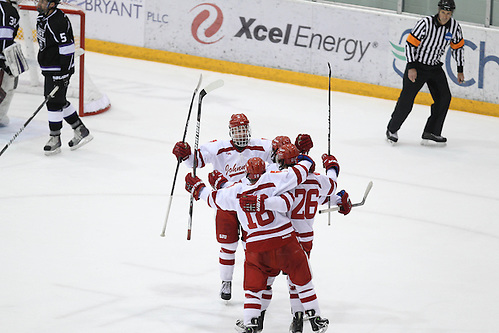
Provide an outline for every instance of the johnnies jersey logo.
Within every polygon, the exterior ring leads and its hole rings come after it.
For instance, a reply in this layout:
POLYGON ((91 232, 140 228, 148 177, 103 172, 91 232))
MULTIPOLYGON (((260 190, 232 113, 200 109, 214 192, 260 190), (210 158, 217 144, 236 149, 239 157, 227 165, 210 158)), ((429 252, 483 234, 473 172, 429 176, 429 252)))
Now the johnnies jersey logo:
POLYGON ((46 41, 45 34, 46 26, 46 22, 39 22, 41 23, 37 24, 37 38, 39 46, 40 51, 43 51, 46 47, 46 41))

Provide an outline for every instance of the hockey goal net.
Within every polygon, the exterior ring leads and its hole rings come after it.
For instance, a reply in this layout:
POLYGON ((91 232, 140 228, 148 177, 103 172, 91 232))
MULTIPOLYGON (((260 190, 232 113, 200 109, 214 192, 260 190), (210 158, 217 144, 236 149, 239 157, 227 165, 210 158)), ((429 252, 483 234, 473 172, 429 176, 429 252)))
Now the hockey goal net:
MULTIPOLYGON (((61 1, 58 6, 67 16, 71 22, 74 36, 76 49, 75 56, 75 74, 72 76, 67 95, 68 99, 78 99, 78 112, 80 116, 91 115, 101 113, 109 109, 111 105, 107 96, 100 91, 91 79, 85 68, 85 13, 80 7, 66 3, 61 1)), ((29 66, 29 70, 19 76, 18 92, 39 94, 43 95, 44 80, 37 61, 38 48, 36 28, 36 20, 38 13, 36 7, 36 1, 28 1, 19 1, 20 27, 15 40, 21 44, 24 54, 29 66)))

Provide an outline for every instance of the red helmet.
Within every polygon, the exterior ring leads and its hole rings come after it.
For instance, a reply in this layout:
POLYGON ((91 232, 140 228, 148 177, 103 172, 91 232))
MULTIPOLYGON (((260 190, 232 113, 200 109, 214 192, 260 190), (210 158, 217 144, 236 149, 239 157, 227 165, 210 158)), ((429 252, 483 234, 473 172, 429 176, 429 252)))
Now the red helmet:
POLYGON ((251 133, 249 125, 249 121, 247 117, 243 114, 233 114, 229 122, 229 135, 231 138, 233 143, 238 147, 246 147, 248 144, 251 137, 251 133))
POLYGON ((290 138, 286 136, 276 136, 272 141, 272 147, 271 158, 274 163, 277 163, 276 156, 277 150, 282 146, 285 144, 290 144, 291 142, 290 138))
POLYGON ((243 114, 242 113, 240 114, 233 114, 229 122, 229 128, 246 125, 249 125, 249 121, 247 117, 243 114))
POLYGON ((272 142, 272 150, 275 152, 282 146, 285 144, 290 144, 291 142, 290 138, 287 136, 278 136, 274 138, 272 142))
POLYGON ((248 180, 253 183, 257 181, 264 172, 265 174, 266 167, 265 162, 259 157, 253 157, 248 160, 246 164, 246 176, 248 180))
POLYGON ((285 167, 292 166, 296 164, 297 162, 297 157, 299 154, 299 152, 295 145, 290 143, 291 144, 286 144, 280 147, 277 151, 276 156, 276 160, 279 165, 281 169, 285 167))

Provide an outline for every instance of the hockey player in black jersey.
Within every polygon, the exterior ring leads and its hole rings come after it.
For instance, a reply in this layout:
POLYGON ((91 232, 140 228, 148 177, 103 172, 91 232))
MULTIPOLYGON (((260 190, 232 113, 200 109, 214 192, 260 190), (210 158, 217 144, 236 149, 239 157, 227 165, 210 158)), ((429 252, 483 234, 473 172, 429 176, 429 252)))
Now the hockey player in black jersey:
POLYGON ((48 96, 55 86, 60 86, 54 97, 47 102, 50 138, 44 148, 46 156, 61 152, 61 141, 60 137, 63 119, 74 129, 74 137, 68 143, 70 149, 74 150, 89 142, 93 138, 79 117, 75 108, 66 98, 67 91, 71 76, 74 72, 75 60, 75 49, 74 38, 71 23, 64 13, 57 6, 61 0, 39 0, 37 6, 39 14, 37 18, 37 37, 39 45, 38 62, 45 80, 44 87, 44 95, 48 96))

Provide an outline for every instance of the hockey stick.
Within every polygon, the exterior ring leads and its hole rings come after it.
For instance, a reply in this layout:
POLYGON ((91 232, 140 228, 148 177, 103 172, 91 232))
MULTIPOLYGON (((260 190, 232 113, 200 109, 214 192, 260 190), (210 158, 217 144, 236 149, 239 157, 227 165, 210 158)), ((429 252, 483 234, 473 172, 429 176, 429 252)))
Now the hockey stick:
POLYGON ((45 99, 39 106, 31 116, 18 131, 19 132, 16 132, 12 138, 4 147, 0 152, 0 157, 12 143, 20 134, 27 126, 37 114, 49 100, 50 99, 54 97, 59 88, 59 86, 55 86, 53 89, 45 99))
MULTIPOLYGON (((367 186, 363 197, 362 201, 357 203, 352 204, 352 207, 356 207, 364 205, 364 204, 369 193, 373 185, 373 183, 374 182, 370 181, 367 186)), ((341 208, 339 206, 335 206, 327 209, 321 210, 319 210, 319 214, 328 212, 337 211, 341 208)))
MULTIPOLYGON (((194 158, 193 173, 194 177, 196 176, 197 162, 198 161, 197 157, 197 153, 199 142, 200 125, 201 115, 201 111, 202 101, 205 96, 212 91, 223 86, 225 82, 222 80, 218 80, 213 82, 207 86, 200 92, 199 96, 198 107, 197 120, 195 141, 194 152, 194 158)), ((193 207, 194 198, 191 192, 190 201, 188 223, 187 240, 190 240, 191 238, 192 223, 193 207)))
MULTIPOLYGON (((163 227, 162 232, 160 235, 161 237, 165 237, 165 233, 168 219, 172 201, 173 196, 177 177, 179 169, 180 163, 183 162, 179 159, 178 158, 176 167, 172 186, 165 219, 163 227)), ((195 97, 200 86, 202 81, 202 74, 200 74, 199 80, 197 85, 193 93, 191 100, 187 118, 185 125, 182 141, 183 142, 185 142, 188 126, 195 97)))
MULTIPOLYGON (((331 67, 329 61, 328 64, 328 70, 329 68, 328 75, 328 155, 330 155, 331 145, 331 67)), ((332 225, 331 224, 331 215, 332 214, 328 213, 328 226, 332 225)), ((328 209, 330 209, 331 205, 330 201, 328 201, 328 209)))

